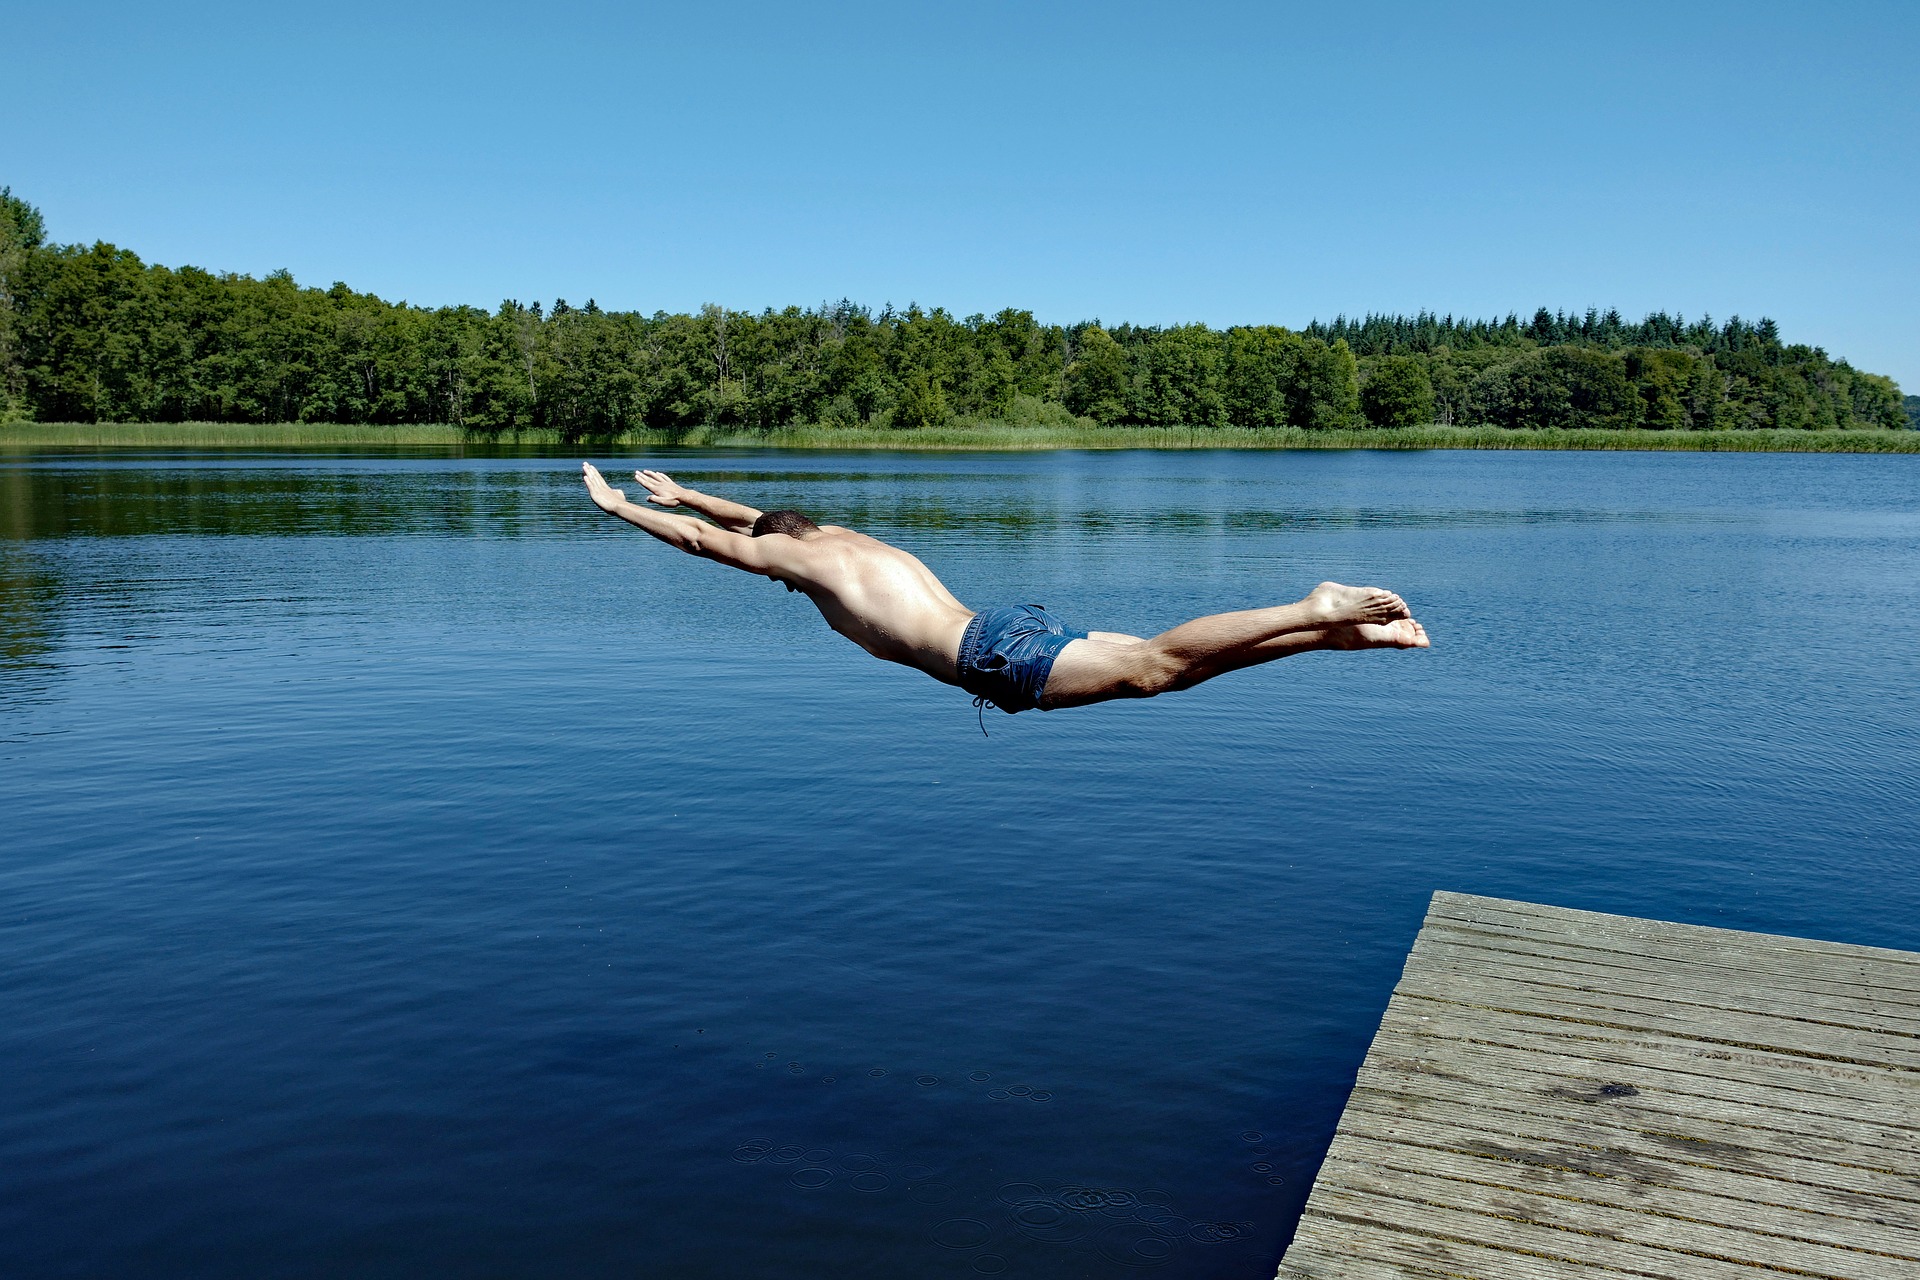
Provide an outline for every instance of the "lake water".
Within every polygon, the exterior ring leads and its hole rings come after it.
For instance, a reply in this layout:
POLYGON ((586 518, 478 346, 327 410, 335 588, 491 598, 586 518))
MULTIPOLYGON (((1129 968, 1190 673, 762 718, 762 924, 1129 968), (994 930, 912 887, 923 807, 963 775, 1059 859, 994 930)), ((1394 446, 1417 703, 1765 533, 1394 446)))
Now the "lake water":
POLYGON ((1195 614, 1293 599, 1324 577, 1400 590, 1435 638, 1428 653, 1307 654, 1154 701, 978 721, 964 693, 861 655, 781 587, 678 554, 590 508, 573 457, 172 453, 0 455, 0 1275, 77 1276, 1252 1277, 1270 1275, 1434 888, 1887 946, 1919 948, 1920 457, 1473 453, 654 454, 691 485, 856 526, 919 553, 970 604, 1044 602, 1072 623, 1149 634, 1195 614))

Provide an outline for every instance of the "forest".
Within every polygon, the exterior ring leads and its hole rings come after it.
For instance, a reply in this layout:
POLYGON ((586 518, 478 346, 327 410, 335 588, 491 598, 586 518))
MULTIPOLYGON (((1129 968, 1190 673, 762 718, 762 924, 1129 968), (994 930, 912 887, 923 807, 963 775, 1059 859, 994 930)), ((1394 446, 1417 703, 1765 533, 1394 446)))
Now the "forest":
POLYGON ((834 302, 748 312, 711 304, 694 313, 604 311, 594 301, 429 307, 387 301, 344 285, 301 287, 284 271, 261 277, 148 264, 126 248, 49 242, 39 210, 0 188, 0 421, 450 424, 479 434, 542 428, 574 440, 706 427, 771 430, 804 425, 919 429, 961 420, 1037 425, 1346 429, 1440 424, 1541 429, 1610 428, 1685 430, 1920 428, 1920 399, 1813 346, 1785 343, 1774 322, 1548 311, 1493 320, 1371 315, 1289 327, 1041 323, 1027 310, 955 317, 944 310, 834 302))

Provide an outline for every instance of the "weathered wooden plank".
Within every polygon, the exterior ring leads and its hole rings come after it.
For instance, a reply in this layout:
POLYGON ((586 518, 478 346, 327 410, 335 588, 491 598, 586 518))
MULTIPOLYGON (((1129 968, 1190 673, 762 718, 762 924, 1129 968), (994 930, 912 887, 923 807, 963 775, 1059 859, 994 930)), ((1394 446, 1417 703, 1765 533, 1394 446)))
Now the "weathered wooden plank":
POLYGON ((1524 1015, 1504 1015, 1480 1009, 1470 1029, 1454 1028, 1443 1016, 1450 1006, 1397 995, 1390 1003, 1382 1024, 1382 1035, 1443 1038, 1451 1042, 1500 1046, 1520 1051, 1589 1059, 1603 1066, 1647 1066, 1749 1084, 1790 1096, 1796 1105, 1861 1109, 1910 1117, 1920 1109, 1920 1077, 1912 1073, 1893 1073, 1853 1064, 1712 1045, 1663 1035, 1546 1022, 1524 1015))
POLYGON ((1834 994, 1835 984, 1806 984, 1826 991, 1742 981, 1736 970, 1652 959, 1625 964, 1626 957, 1604 952, 1609 958, 1573 954, 1573 948, 1533 949, 1474 945, 1455 934, 1422 932, 1413 953, 1427 970, 1444 972, 1460 966, 1474 971, 1507 973, 1563 985, 1600 986, 1621 992, 1653 996, 1683 992, 1688 1002, 1722 1009, 1774 1013, 1812 1021, 1900 1030, 1920 1036, 1920 996, 1910 1004, 1873 997, 1873 987, 1856 987, 1851 994, 1834 994))
POLYGON ((1920 1275, 1920 954, 1629 918, 1456 894, 1437 893, 1356 1083, 1280 1274, 1290 1280, 1480 1277, 1484 1280, 1618 1280, 1623 1277, 1747 1280, 1794 1275, 1847 1280, 1913 1280, 1920 1275))
POLYGON ((1820 995, 1867 998, 1908 1015, 1920 1004, 1920 991, 1830 959, 1807 963, 1797 956, 1745 952, 1719 945, 1688 948, 1674 942, 1642 942, 1617 939, 1615 945, 1584 936, 1524 935, 1470 931, 1457 925, 1436 930, 1431 940, 1490 950, 1566 958, 1571 961, 1653 969, 1672 975, 1695 971, 1698 982, 1724 977, 1759 990, 1790 990, 1816 999, 1820 995))
POLYGON ((1402 1265, 1348 1254, 1344 1256, 1328 1256, 1305 1245, 1290 1248, 1278 1274, 1278 1280, 1405 1280, 1410 1274, 1442 1280, 1443 1273, 1427 1270, 1412 1272, 1402 1265))
POLYGON ((1920 970, 1920 952, 1789 935, 1765 933, 1584 910, 1552 905, 1439 890, 1431 896, 1428 918, 1451 916, 1454 908, 1479 909, 1513 915, 1609 929, 1624 934, 1695 939, 1724 939, 1744 945, 1763 945, 1864 960, 1878 959, 1920 970))
POLYGON ((1735 1086, 1706 1091, 1694 1083, 1702 1078, 1657 1072, 1644 1067, 1594 1074, 1592 1061, 1515 1053, 1454 1041, 1396 1039, 1377 1042, 1366 1060, 1366 1082, 1381 1087, 1417 1090, 1420 1076, 1463 1082, 1494 1080, 1515 1093, 1572 1101, 1599 1110, 1616 1111, 1645 1123, 1659 1123, 1658 1117, 1694 1118, 1789 1135, 1808 1135, 1867 1148, 1887 1148, 1903 1154, 1920 1149, 1920 1129, 1890 1116, 1888 1124, 1856 1111, 1832 1115, 1795 1105, 1779 1105, 1779 1095, 1735 1086))
POLYGON ((1435 961, 1422 956, 1402 974, 1401 990, 1409 984, 1429 984, 1443 977, 1483 978, 1512 985, 1513 995, 1538 992, 1543 998, 1585 999, 1619 1009, 1658 1012, 1680 1011, 1707 1026, 1744 1020, 1780 1023, 1783 1032, 1800 1023, 1819 1028, 1823 1037, 1829 1027, 1913 1050, 1920 1045, 1920 1031, 1911 1028, 1902 1014, 1881 1020, 1854 1014, 1838 1014, 1800 1003, 1788 993, 1777 997, 1759 991, 1742 1003, 1746 1008, 1732 1007, 1711 993, 1697 993, 1678 983, 1650 984, 1601 981, 1587 969, 1569 969, 1556 974, 1547 968, 1515 966, 1492 954, 1477 958, 1457 954, 1435 961))
POLYGON ((1587 968, 1553 969, 1547 966, 1514 964, 1491 953, 1429 950, 1421 958, 1421 975, 1429 980, 1451 976, 1491 979, 1518 984, 1521 989, 1588 997, 1606 995, 1609 1004, 1630 998, 1636 1006, 1678 1006, 1684 1011, 1699 1010, 1702 1018, 1753 1017, 1907 1040, 1909 1047, 1920 1048, 1920 1019, 1910 1019, 1901 1014, 1879 1015, 1859 1010, 1834 1010, 1809 1004, 1790 993, 1777 994, 1757 990, 1740 999, 1670 981, 1640 981, 1619 972, 1599 973, 1587 968))
MULTIPOLYGON (((1497 1219, 1519 1240, 1534 1236, 1564 1250, 1561 1234, 1715 1259, 1743 1267, 1777 1267, 1817 1276, 1848 1276, 1857 1280, 1912 1280, 1912 1260, 1712 1224, 1571 1199, 1485 1188, 1430 1174, 1342 1160, 1329 1180, 1329 1188, 1403 1201, 1402 1222, 1443 1221, 1459 1196, 1472 1193, 1476 1203, 1471 1212, 1497 1219)), ((1610 1246, 1582 1255, 1594 1262, 1618 1257, 1610 1246)))
POLYGON ((1899 1071, 1920 1071, 1920 1038, 1887 1033, 1881 1034, 1708 1009, 1675 1001, 1648 1001, 1629 996, 1587 994, 1543 988, 1530 983, 1415 971, 1404 974, 1397 991, 1461 1005, 1460 1018, 1471 1017, 1467 1010, 1479 1007, 1571 1022, 1586 1022, 1626 1029, 1658 1031, 1685 1038, 1865 1064, 1899 1071))
POLYGON ((1604 1202, 1464 1182, 1435 1173, 1346 1158, 1328 1166, 1327 1186, 1410 1202, 1420 1208, 1399 1210, 1402 1215, 1423 1214, 1429 1209, 1444 1207, 1497 1216, 1514 1224, 1599 1237, 1692 1255, 1703 1255, 1751 1266, 1773 1266, 1809 1274, 1852 1277, 1856 1280, 1914 1280, 1916 1260, 1841 1244, 1798 1239, 1777 1229, 1765 1232, 1604 1202))
POLYGON ((1553 908, 1550 915, 1444 904, 1437 896, 1429 918, 1527 936, 1574 941, 1628 952, 1661 955, 1679 959, 1703 959, 1731 955, 1742 957, 1762 971, 1832 973, 1838 981, 1867 982, 1892 990, 1920 992, 1920 960, 1915 953, 1656 921, 1650 921, 1553 908))
MULTIPOLYGON (((1320 1263, 1313 1280, 1345 1280, 1338 1261, 1345 1256, 1398 1267, 1402 1277, 1490 1280, 1621 1280, 1620 1270, 1510 1250, 1479 1242, 1410 1233, 1368 1221, 1314 1216, 1310 1233, 1305 1229, 1287 1254, 1289 1262, 1298 1248, 1320 1263)), ((1780 1280, 1779 1273, 1743 1271, 1735 1280, 1780 1280)))
MULTIPOLYGON (((1389 1223, 1402 1234, 1452 1242, 1468 1242, 1532 1256, 1536 1260, 1580 1264, 1679 1280, 1759 1280, 1763 1275, 1778 1280, 1780 1270, 1760 1260, 1715 1257, 1650 1243, 1611 1238, 1507 1218, 1493 1212, 1483 1212, 1350 1190, 1344 1187, 1317 1184, 1309 1203, 1309 1213, 1347 1225, 1389 1223)), ((1840 1272, 1802 1272, 1826 1280, 1854 1280, 1840 1272)))
MULTIPOLYGON (((1291 1275, 1297 1280, 1347 1280, 1365 1277, 1369 1280, 1407 1280, 1410 1276, 1424 1280, 1458 1280, 1463 1273, 1413 1263, 1405 1259, 1388 1260, 1371 1256, 1375 1252, 1385 1253, 1390 1250, 1368 1250, 1365 1242, 1343 1237, 1339 1252, 1330 1252, 1312 1241, 1297 1241, 1289 1248, 1281 1273, 1283 1277, 1291 1275), (1290 1272, 1287 1268, 1298 1265, 1299 1270, 1290 1272)), ((1602 1280, 1596 1273, 1588 1272, 1596 1280, 1602 1280)))
POLYGON ((1877 1173, 1779 1157, 1756 1158, 1739 1169, 1695 1163, 1673 1145, 1627 1131, 1569 1133, 1558 1126, 1536 1122, 1504 1123, 1497 1117, 1478 1118, 1470 1109, 1437 1109, 1418 1117, 1355 1107, 1342 1116, 1338 1133, 1594 1176, 1617 1177, 1648 1185, 1747 1199, 1760 1204, 1789 1204, 1920 1232, 1920 1191, 1909 1180, 1877 1173))
POLYGON ((1640 948, 1625 951, 1616 946, 1597 946, 1549 933, 1525 934, 1474 927, 1438 919, 1422 929, 1416 944, 1454 945, 1531 957, 1578 966, 1599 965, 1684 977, 1689 981, 1803 994, 1814 999, 1867 1000, 1890 1009, 1911 1012, 1920 1007, 1920 993, 1871 982, 1822 977, 1803 962, 1791 960, 1768 969, 1765 964, 1771 957, 1723 946, 1682 958, 1640 948))
POLYGON ((1659 934, 1630 934, 1586 924, 1558 926, 1550 922, 1494 918, 1481 914, 1455 916, 1441 922, 1444 926, 1505 936, 1525 942, 1551 942, 1626 955, 1641 955, 1709 965, 1747 965, 1764 981, 1777 977, 1811 976, 1842 984, 1870 985, 1902 1000, 1916 991, 1916 966, 1882 960, 1735 941, 1725 937, 1708 939, 1659 934))
POLYGON ((1724 1194, 1726 1180, 1719 1180, 1720 1192, 1706 1192, 1614 1173, 1581 1172, 1375 1138, 1347 1132, 1338 1134, 1328 1154, 1329 1167, 1336 1170, 1351 1162, 1436 1175, 1468 1184, 1450 1195, 1449 1202, 1464 1204, 1486 1195, 1486 1188, 1511 1190, 1594 1203, 1634 1212, 1658 1212, 1725 1227, 1850 1248, 1861 1248, 1920 1264, 1920 1218, 1906 1226, 1816 1210, 1798 1197, 1786 1204, 1773 1188, 1761 1188, 1775 1198, 1758 1200, 1724 1194))
MULTIPOLYGON (((1501 1086, 1426 1077, 1416 1079, 1373 1077, 1360 1079, 1348 1104, 1393 1114, 1424 1115, 1442 1106, 1484 1113, 1487 1125, 1520 1123, 1514 1117, 1588 1133, 1632 1132, 1669 1145, 1672 1150, 1702 1165, 1743 1168, 1766 1156, 1788 1156, 1807 1161, 1875 1171, 1897 1178, 1920 1179, 1920 1151, 1885 1148, 1857 1148, 1847 1143, 1808 1135, 1797 1138, 1769 1130, 1743 1129, 1696 1117, 1674 1116, 1647 1117, 1616 1110, 1534 1097, 1517 1099, 1501 1086)), ((1912 1189, 1920 1197, 1920 1183, 1912 1189)))

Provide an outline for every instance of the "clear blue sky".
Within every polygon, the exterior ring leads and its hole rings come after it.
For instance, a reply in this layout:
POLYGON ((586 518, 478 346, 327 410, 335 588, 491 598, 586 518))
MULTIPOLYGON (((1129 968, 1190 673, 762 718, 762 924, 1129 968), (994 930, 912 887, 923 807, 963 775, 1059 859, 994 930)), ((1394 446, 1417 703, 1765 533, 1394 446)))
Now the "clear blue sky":
POLYGON ((1624 4, 758 4, 43 4, 0 7, 7 75, 0 181, 43 208, 56 240, 111 240, 156 261, 348 284, 424 304, 592 297, 608 308, 687 310, 709 301, 749 309, 834 298, 944 306, 958 314, 1023 306, 1046 320, 1273 322, 1423 308, 1477 315, 1589 305, 1776 317, 1788 339, 1812 342, 1920 391, 1920 4, 1624 4))

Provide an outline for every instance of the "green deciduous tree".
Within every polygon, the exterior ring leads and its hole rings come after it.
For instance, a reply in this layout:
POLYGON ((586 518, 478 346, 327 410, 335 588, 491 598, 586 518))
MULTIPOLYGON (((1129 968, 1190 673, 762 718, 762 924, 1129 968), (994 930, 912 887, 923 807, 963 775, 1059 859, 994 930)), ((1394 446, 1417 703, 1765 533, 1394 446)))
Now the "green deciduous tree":
POLYGON ((1412 356, 1388 355, 1374 361, 1360 390, 1362 411, 1369 424, 1378 427, 1425 426, 1434 420, 1435 399, 1433 382, 1423 362, 1412 356))
POLYGON ((943 387, 939 379, 924 369, 918 369, 909 374, 902 388, 894 410, 893 425, 899 428, 923 428, 944 425, 951 417, 943 387))
POLYGON ((1289 425, 1293 389, 1300 376, 1306 341, 1282 328, 1267 326, 1237 327, 1226 334, 1222 384, 1227 420, 1234 425, 1258 428, 1271 428, 1289 425))
POLYGON ((1103 425, 1112 425, 1128 418, 1131 384, 1128 355, 1107 330, 1096 323, 1082 328, 1076 336, 1074 358, 1065 371, 1065 404, 1075 414, 1091 418, 1103 425))
POLYGON ((44 219, 36 208, 12 195, 10 188, 0 188, 0 422, 16 421, 31 417, 32 407, 29 400, 18 315, 17 295, 26 285, 25 273, 32 257, 45 243, 44 219))
POLYGON ((1361 425, 1357 364, 1354 354, 1343 339, 1336 339, 1331 345, 1309 338, 1302 348, 1299 374, 1291 391, 1289 420, 1292 425, 1313 429, 1343 429, 1361 425))

